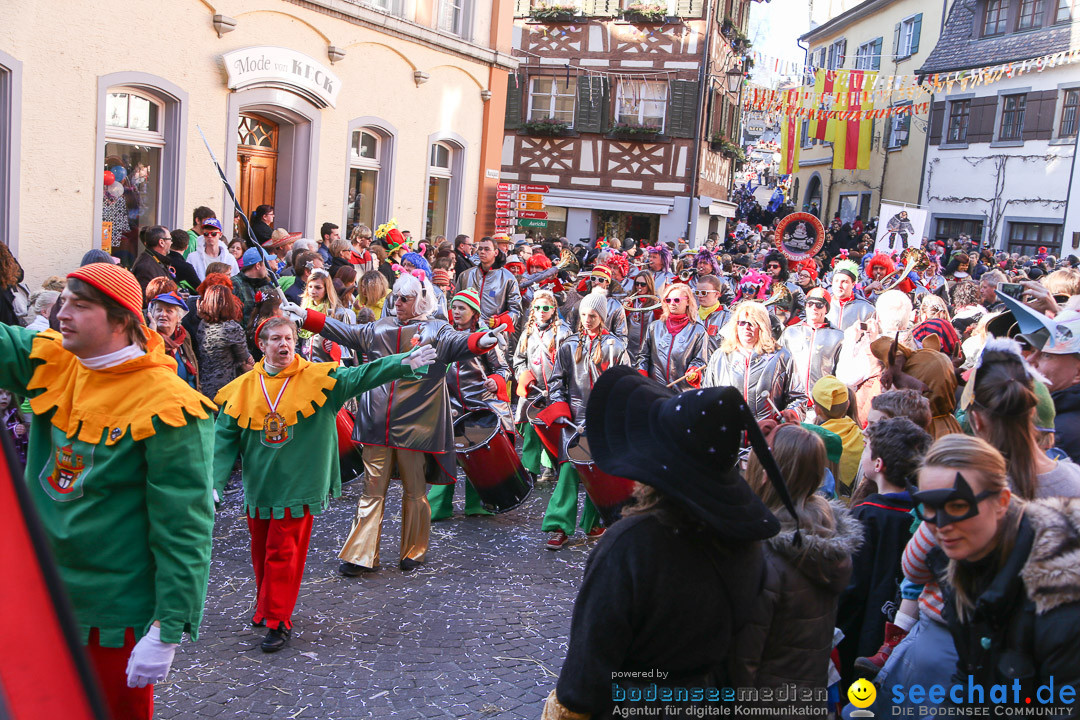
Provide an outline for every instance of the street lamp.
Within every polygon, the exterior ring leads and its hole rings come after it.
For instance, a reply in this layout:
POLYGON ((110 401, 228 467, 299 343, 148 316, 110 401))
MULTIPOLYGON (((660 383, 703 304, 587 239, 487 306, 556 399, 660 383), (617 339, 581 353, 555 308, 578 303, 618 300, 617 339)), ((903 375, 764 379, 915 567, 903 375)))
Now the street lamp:
POLYGON ((738 67, 733 67, 726 72, 726 87, 729 93, 736 94, 740 91, 741 84, 743 79, 743 71, 738 67))

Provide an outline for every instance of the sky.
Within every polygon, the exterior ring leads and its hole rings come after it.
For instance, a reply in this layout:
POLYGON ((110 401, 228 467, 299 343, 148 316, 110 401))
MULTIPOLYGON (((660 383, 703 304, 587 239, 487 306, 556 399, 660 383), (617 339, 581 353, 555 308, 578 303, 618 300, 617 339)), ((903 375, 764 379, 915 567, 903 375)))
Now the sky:
MULTIPOLYGON (((798 37, 809 29, 809 14, 806 0, 771 0, 771 2, 753 2, 751 8, 748 35, 752 43, 752 49, 770 56, 800 63, 804 61, 804 54, 797 44, 798 37)), ((768 63, 757 62, 752 74, 752 81, 765 86, 773 86, 782 78, 773 73, 771 66, 765 67, 768 63)))

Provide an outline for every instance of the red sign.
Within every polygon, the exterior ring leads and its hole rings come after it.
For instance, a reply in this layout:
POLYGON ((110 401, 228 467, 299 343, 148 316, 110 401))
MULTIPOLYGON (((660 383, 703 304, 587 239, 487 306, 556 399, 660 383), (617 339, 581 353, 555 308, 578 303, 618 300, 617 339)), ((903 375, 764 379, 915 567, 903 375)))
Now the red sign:
POLYGON ((513 206, 512 202, 504 200, 496 201, 495 206, 498 209, 509 209, 513 206))
POLYGON ((539 219, 546 219, 549 215, 543 211, 536 211, 522 210, 517 213, 518 217, 524 218, 539 219))
POLYGON ((517 199, 514 197, 514 193, 508 192, 497 192, 496 195, 497 200, 508 200, 517 199))
POLYGON ((513 218, 518 215, 515 211, 509 210, 496 210, 496 218, 513 218))
POLYGON ((513 191, 517 190, 519 186, 517 184, 503 183, 498 183, 497 188, 498 191, 513 191))
POLYGON ((523 191, 531 193, 547 193, 551 190, 548 185, 536 185, 528 184, 521 187, 523 191))

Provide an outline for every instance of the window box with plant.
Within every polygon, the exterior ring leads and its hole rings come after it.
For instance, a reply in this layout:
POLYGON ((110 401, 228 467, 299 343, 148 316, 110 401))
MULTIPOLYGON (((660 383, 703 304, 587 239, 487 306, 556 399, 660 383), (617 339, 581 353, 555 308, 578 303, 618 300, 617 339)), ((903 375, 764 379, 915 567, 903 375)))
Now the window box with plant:
POLYGON ((622 19, 632 23, 664 23, 670 21, 667 11, 667 4, 643 2, 633 2, 621 12, 622 19))
POLYGON ((571 130, 571 124, 554 118, 545 118, 543 119, 533 120, 523 123, 521 127, 522 133, 526 135, 548 137, 558 137, 567 135, 571 130))
POLYGON ((578 18, 579 14, 579 10, 577 6, 572 4, 551 4, 541 3, 531 8, 529 15, 532 19, 544 22, 570 22, 578 18))
POLYGON ((725 135, 713 134, 710 138, 709 142, 711 151, 721 152, 726 157, 732 158, 739 162, 745 161, 745 155, 740 145, 732 142, 725 135))
POLYGON ((614 124, 609 131, 608 136, 613 139, 636 141, 655 141, 663 138, 662 132, 661 128, 650 125, 642 125, 624 122, 614 124))

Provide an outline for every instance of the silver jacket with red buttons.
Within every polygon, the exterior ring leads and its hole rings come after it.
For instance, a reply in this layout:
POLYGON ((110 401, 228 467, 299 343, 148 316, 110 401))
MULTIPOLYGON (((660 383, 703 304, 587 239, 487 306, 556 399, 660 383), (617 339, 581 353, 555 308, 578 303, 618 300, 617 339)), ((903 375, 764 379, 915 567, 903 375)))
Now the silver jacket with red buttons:
MULTIPOLYGON (((672 335, 663 319, 651 323, 648 328, 645 341, 636 358, 635 367, 640 370, 645 371, 650 378, 666 385, 680 378, 692 367, 703 368, 708 358, 708 336, 705 325, 700 322, 690 322, 676 335, 672 335)), ((691 389, 687 381, 683 380, 674 386, 676 390, 683 391, 691 389)))
POLYGON ((835 369, 841 351, 844 334, 827 324, 817 329, 804 322, 785 328, 779 343, 791 354, 799 378, 807 391, 812 390, 814 384, 823 376, 835 374, 835 369))
POLYGON ((826 318, 833 327, 842 332, 856 323, 868 320, 876 311, 872 304, 861 298, 855 296, 843 304, 838 299, 834 297, 826 318))
POLYGON ((748 357, 739 351, 725 352, 721 349, 716 350, 709 360, 702 385, 706 387, 732 386, 742 391, 748 405, 758 420, 774 417, 775 413, 769 404, 768 399, 780 410, 792 409, 804 414, 807 402, 807 395, 804 385, 798 377, 791 355, 786 349, 781 348, 774 352, 761 354, 755 352, 748 357))
MULTIPOLYGON (((549 399, 551 403, 565 402, 569 405, 572 424, 584 428, 586 406, 592 387, 603 372, 617 365, 632 365, 624 343, 615 336, 606 332, 596 337, 582 337, 581 333, 572 335, 563 342, 556 355, 555 364, 550 382, 550 392, 549 399), (600 363, 593 362, 593 352, 598 342, 600 346, 600 363), (575 359, 580 346, 582 352, 580 360, 575 359)), ((575 430, 567 428, 564 423, 559 451, 559 461, 566 461, 565 445, 575 430)))

